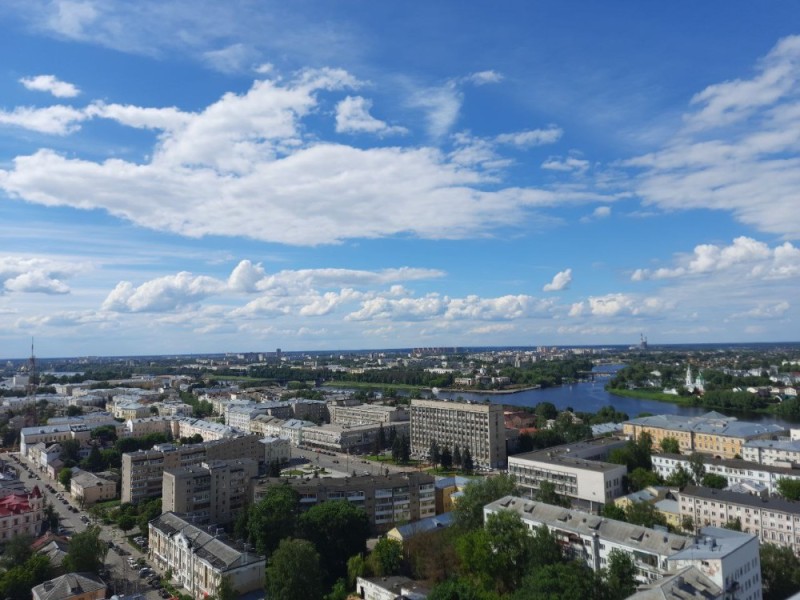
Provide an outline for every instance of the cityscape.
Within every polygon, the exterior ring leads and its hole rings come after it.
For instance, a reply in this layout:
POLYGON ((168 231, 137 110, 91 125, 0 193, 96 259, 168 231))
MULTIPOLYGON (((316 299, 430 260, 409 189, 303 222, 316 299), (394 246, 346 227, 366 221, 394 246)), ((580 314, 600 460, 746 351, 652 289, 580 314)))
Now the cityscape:
POLYGON ((0 373, 0 597, 9 600, 758 600, 800 599, 800 178, 800 7, 788 2, 596 3, 588 0, 406 3, 246 0, 6 0, 0 8, 0 373))

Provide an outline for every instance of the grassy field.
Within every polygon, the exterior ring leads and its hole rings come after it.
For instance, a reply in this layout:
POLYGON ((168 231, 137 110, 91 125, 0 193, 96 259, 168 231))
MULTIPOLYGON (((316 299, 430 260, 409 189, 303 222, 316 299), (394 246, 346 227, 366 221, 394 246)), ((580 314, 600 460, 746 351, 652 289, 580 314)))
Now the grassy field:
POLYGON ((362 389, 369 389, 378 391, 386 389, 413 391, 420 391, 428 388, 418 386, 403 384, 373 383, 350 381, 332 381, 323 383, 323 387, 362 389))
POLYGON ((693 406, 691 398, 678 396, 679 395, 666 394, 662 392, 646 390, 628 390, 607 388, 607 390, 610 394, 625 397, 658 401, 662 402, 666 402, 683 406, 693 406))

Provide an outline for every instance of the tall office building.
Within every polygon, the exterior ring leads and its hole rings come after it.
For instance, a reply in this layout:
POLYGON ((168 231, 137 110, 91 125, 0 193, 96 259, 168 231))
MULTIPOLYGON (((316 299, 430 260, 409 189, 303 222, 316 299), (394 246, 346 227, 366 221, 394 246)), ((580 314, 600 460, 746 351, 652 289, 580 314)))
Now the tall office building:
POLYGON ((502 404, 474 403, 438 400, 415 400, 411 402, 410 416, 411 446, 411 455, 418 457, 427 457, 434 440, 440 449, 449 448, 452 452, 457 445, 462 454, 468 448, 475 466, 493 468, 505 468, 507 458, 502 404))

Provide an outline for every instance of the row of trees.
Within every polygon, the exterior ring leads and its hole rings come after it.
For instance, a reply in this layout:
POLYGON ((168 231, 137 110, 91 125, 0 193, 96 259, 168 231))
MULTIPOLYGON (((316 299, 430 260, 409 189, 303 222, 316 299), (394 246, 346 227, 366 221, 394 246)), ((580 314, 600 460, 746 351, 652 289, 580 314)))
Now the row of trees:
POLYGON ((429 458, 434 467, 441 467, 445 470, 449 470, 454 467, 470 473, 474 470, 474 461, 469 448, 464 448, 463 453, 458 444, 454 445, 452 452, 448 446, 440 447, 438 443, 434 438, 431 443, 429 451, 429 458))

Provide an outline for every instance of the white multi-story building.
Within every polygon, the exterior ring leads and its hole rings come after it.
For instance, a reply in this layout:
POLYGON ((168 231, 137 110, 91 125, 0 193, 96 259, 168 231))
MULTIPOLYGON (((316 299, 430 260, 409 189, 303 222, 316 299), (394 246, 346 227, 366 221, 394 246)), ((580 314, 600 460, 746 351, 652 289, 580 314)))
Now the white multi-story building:
POLYGON ((473 403, 450 401, 412 399, 410 411, 411 455, 423 458, 428 456, 433 441, 437 442, 439 449, 447 447, 452 450, 457 445, 462 453, 467 448, 476 466, 492 468, 505 468, 507 461, 505 431, 502 405, 490 403, 473 403))
POLYGON ((623 465, 609 463, 603 461, 612 449, 624 446, 627 441, 610 438, 599 439, 553 447, 548 449, 510 456, 508 460, 508 472, 515 476, 517 485, 533 495, 539 490, 542 481, 547 481, 553 484, 557 493, 585 504, 592 510, 612 501, 623 493, 623 480, 627 473, 627 468, 623 465))
POLYGON ((219 536, 216 528, 210 532, 185 521, 173 513, 166 512, 149 523, 149 556, 154 565, 162 572, 171 571, 175 581, 197 600, 210 596, 216 597, 223 577, 227 577, 234 590, 240 595, 263 588, 266 561, 264 557, 236 543, 226 540, 219 536))
POLYGON ((699 530, 699 537, 679 535, 605 518, 581 511, 559 507, 512 496, 507 496, 485 506, 484 513, 485 517, 501 511, 513 511, 532 530, 543 525, 547 527, 562 547, 566 555, 584 562, 595 571, 607 567, 612 550, 624 552, 632 558, 637 570, 637 579, 646 585, 689 566, 694 566, 737 600, 761 600, 761 593, 758 537, 750 534, 713 527, 705 527, 699 530))
MULTIPOLYGON (((741 484, 749 485, 753 483, 765 486, 769 494, 777 494, 777 485, 779 480, 784 478, 795 480, 800 479, 800 469, 776 466, 762 465, 741 460, 713 459, 705 456, 704 464, 706 473, 720 475, 726 478, 729 486, 741 484)), ((691 473, 691 467, 687 456, 668 454, 652 456, 653 471, 666 479, 680 467, 691 473)))
POLYGON ((742 448, 742 456, 743 460, 766 465, 789 466, 793 463, 800 463, 800 440, 792 439, 782 439, 778 440, 752 440, 744 444, 742 448))
POLYGON ((752 533, 765 543, 771 543, 792 548, 796 555, 800 555, 800 503, 788 501, 780 497, 765 497, 689 485, 680 492, 680 509, 682 517, 692 517, 695 526, 710 525, 720 527, 738 519, 744 532, 752 533))
POLYGON ((331 423, 343 425, 358 425, 372 423, 389 423, 407 421, 409 420, 409 411, 403 407, 397 407, 372 404, 361 404, 354 406, 349 406, 329 405, 331 423))

